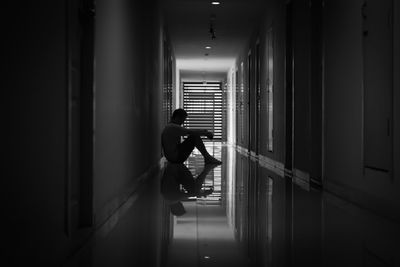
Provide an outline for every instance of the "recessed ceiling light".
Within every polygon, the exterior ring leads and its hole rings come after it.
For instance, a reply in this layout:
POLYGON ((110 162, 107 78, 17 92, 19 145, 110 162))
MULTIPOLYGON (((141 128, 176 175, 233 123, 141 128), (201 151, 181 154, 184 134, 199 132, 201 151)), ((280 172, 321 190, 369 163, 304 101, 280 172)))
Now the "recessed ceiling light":
POLYGON ((220 2, 216 1, 211 2, 212 5, 220 5, 220 2))
POLYGON ((211 49, 213 47, 209 46, 206 46, 205 49, 211 49))
POLYGON ((204 256, 205 259, 210 259, 210 256, 204 256))

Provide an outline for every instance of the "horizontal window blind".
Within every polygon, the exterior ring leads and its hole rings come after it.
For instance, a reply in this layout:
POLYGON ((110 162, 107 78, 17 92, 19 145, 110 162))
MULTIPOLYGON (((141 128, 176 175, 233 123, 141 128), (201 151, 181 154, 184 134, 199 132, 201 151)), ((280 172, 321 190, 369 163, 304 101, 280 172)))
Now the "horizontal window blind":
POLYGON ((222 136, 222 104, 223 106, 222 96, 221 83, 215 82, 209 82, 205 83, 199 82, 185 82, 183 85, 183 107, 188 113, 188 117, 185 123, 185 127, 192 129, 206 129, 214 133, 214 140, 221 140, 222 136))

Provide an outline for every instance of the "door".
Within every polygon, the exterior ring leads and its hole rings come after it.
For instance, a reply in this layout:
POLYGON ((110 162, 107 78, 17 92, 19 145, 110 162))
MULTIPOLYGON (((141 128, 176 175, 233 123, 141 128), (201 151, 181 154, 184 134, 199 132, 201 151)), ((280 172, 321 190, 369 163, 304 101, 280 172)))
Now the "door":
POLYGON ((163 106, 164 120, 164 124, 167 124, 169 121, 173 111, 173 103, 172 105, 173 99, 172 90, 173 82, 172 73, 173 75, 172 66, 172 61, 173 61, 171 49, 165 37, 163 44, 163 106))
POLYGON ((322 165, 323 121, 323 110, 322 106, 323 92, 323 59, 322 50, 323 46, 322 37, 323 13, 322 4, 323 0, 313 0, 311 8, 311 21, 310 25, 311 29, 311 67, 310 71, 311 73, 311 118, 311 159, 310 180, 317 184, 322 184, 322 165))
POLYGON ((65 218, 66 234, 71 235, 83 228, 92 226, 93 222, 93 137, 94 129, 93 118, 94 110, 93 101, 94 89, 93 85, 94 59, 94 17, 95 13, 93 0, 76 0, 68 2, 68 60, 67 64, 68 76, 68 101, 67 112, 68 116, 67 135, 67 149, 68 153, 67 157, 66 196, 66 214, 65 218))
POLYGON ((241 62, 240 67, 240 86, 238 82, 238 86, 238 114, 237 119, 238 117, 238 122, 237 126, 238 128, 237 135, 238 145, 239 143, 242 147, 246 147, 245 140, 245 126, 246 128, 245 121, 245 107, 244 86, 244 62, 241 62))
POLYGON ((260 76, 261 72, 260 68, 261 64, 260 53, 260 43, 258 40, 256 44, 255 55, 255 128, 254 141, 255 151, 256 155, 258 155, 260 150, 260 123, 261 117, 260 119, 261 109, 261 80, 260 76))
POLYGON ((291 0, 286 6, 286 32, 285 65, 285 169, 291 171, 293 164, 293 77, 294 73, 293 50, 293 27, 292 23, 293 19, 293 3, 291 0))
POLYGON ((386 174, 391 175, 392 169, 392 157, 393 137, 392 133, 393 111, 393 12, 393 0, 365 0, 362 11, 363 21, 363 52, 364 100, 364 168, 386 174))
POLYGON ((268 128, 268 132, 267 149, 269 153, 273 153, 274 148, 273 146, 274 140, 273 142, 274 120, 274 89, 273 91, 274 85, 274 48, 273 46, 274 42, 273 33, 273 29, 271 26, 267 32, 266 40, 267 44, 266 56, 267 62, 266 66, 267 68, 267 110, 268 128))
POLYGON ((248 151, 254 151, 254 141, 255 125, 254 121, 255 115, 255 99, 253 80, 253 57, 251 49, 248 54, 247 67, 247 84, 248 100, 247 104, 248 116, 247 120, 249 121, 247 122, 248 128, 247 137, 248 145, 248 151))

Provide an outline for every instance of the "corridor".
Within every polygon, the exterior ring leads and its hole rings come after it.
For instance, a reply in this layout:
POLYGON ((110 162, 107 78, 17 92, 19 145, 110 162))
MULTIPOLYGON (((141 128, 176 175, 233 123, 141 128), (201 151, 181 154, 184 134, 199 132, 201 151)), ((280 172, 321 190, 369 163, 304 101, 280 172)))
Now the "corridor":
POLYGON ((7 1, 2 5, 3 29, 2 92, 3 106, 2 181, 3 205, 2 266, 61 266, 65 267, 118 266, 158 267, 225 266, 339 266, 400 266, 400 0, 48 0, 34 1, 7 1), (201 140, 205 142, 214 159, 203 148, 201 140), (180 163, 191 152, 189 160, 180 163), (191 151, 194 143, 199 149, 191 151))
POLYGON ((398 266, 400 261, 399 252, 400 225, 317 188, 293 181, 272 167, 255 160, 231 146, 217 142, 208 144, 207 148, 212 151, 214 156, 222 159, 223 165, 214 167, 207 175, 197 195, 179 196, 176 189, 169 187, 165 181, 171 179, 176 181, 189 170, 192 176, 187 179, 195 179, 204 169, 202 156, 197 151, 189 158, 184 167, 162 164, 160 169, 151 174, 138 192, 131 197, 99 232, 94 241, 72 259, 66 267, 91 266, 164 266, 172 267, 201 266, 238 266, 398 266), (170 216, 171 207, 179 198, 186 212, 179 216, 170 216))

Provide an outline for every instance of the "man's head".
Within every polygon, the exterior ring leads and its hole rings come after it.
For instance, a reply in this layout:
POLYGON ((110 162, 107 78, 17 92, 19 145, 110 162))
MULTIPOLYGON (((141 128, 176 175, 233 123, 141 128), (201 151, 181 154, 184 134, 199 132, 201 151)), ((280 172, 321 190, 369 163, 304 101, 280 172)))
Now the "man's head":
POLYGON ((171 122, 178 123, 176 124, 182 125, 186 119, 188 115, 186 111, 184 109, 180 108, 174 111, 172 115, 171 122))

